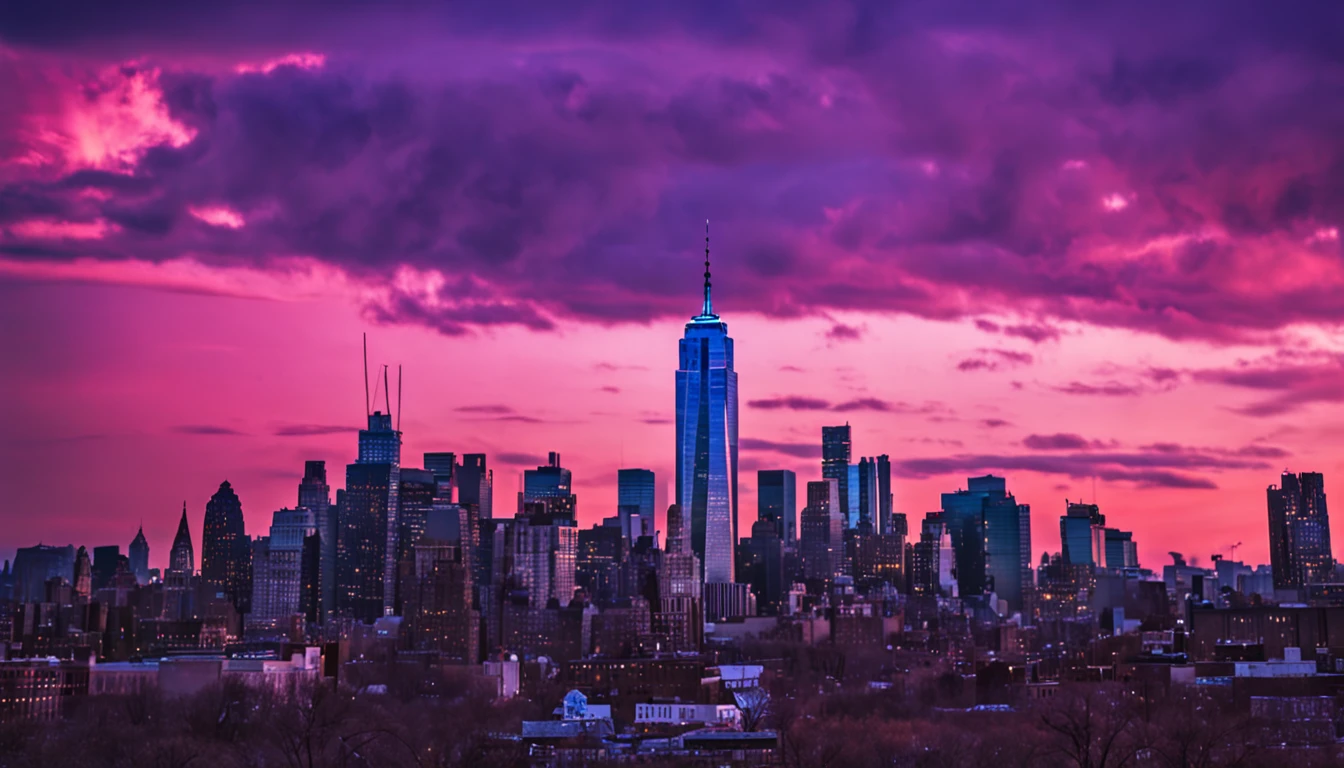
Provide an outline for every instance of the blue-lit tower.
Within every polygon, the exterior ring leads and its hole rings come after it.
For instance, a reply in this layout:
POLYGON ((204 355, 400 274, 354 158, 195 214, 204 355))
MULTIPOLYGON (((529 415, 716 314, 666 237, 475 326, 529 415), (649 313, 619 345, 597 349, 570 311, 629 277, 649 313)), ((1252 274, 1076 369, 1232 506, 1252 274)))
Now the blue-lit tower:
POLYGON ((712 310, 708 230, 706 223, 704 291, 702 311, 687 324, 679 347, 680 367, 676 374, 677 473, 676 478, 677 501, 684 513, 689 510, 692 550, 701 560, 706 583, 732 583, 734 576, 734 552, 737 539, 738 403, 733 341, 727 334, 727 325, 712 310))

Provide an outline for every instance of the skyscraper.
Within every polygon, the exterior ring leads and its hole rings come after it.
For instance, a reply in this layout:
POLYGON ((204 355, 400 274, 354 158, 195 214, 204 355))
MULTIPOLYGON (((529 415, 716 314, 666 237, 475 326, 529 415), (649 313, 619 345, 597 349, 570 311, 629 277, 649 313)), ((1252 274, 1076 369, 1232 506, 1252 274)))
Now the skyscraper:
POLYGON ((898 533, 902 536, 906 535, 904 528, 898 531, 894 528, 893 513, 893 498, 891 486, 891 469, 889 457, 884 454, 876 457, 877 489, 878 529, 881 534, 889 534, 898 533))
POLYGON ((141 526, 128 548, 129 560, 131 571, 135 577, 138 584, 143 585, 149 582, 149 546, 141 526))
POLYGON ((758 470, 757 478, 758 519, 773 521, 780 538, 785 546, 791 546, 797 539, 796 475, 792 470, 758 470))
POLYGON ((579 534, 574 518, 540 500, 525 503, 524 511, 515 518, 513 530, 512 570, 510 576, 519 587, 527 592, 529 607, 544 608, 554 599, 563 608, 573 599, 575 590, 579 534))
POLYGON ((455 501, 453 492, 457 467, 456 460, 456 454, 452 452, 426 452, 423 456, 424 468, 433 474, 438 488, 437 497, 444 502, 451 503, 455 501))
POLYGON ((763 615, 776 615, 782 612, 786 587, 783 568, 783 543, 774 518, 760 518, 752 525, 752 536, 741 541, 738 564, 738 582, 750 585, 751 592, 755 597, 759 612, 763 615))
POLYGON ((942 495, 942 511, 939 516, 946 525, 953 549, 959 593, 962 598, 972 598, 994 593, 1014 611, 1026 611, 1030 604, 1033 586, 1031 555, 1029 506, 1018 504, 1013 495, 1007 492, 1005 478, 988 475, 968 479, 966 489, 942 495))
POLYGON ((207 504, 203 527, 201 576, 215 594, 222 595, 241 613, 248 613, 251 600, 251 543, 246 534, 241 502, 228 481, 224 481, 207 504))
POLYGON ((879 480, 878 476, 879 466, 876 459, 871 457, 865 457, 860 459, 857 469, 857 507, 858 515, 857 526, 861 529, 872 533, 882 532, 882 520, 879 508, 879 480))
POLYGON ((303 611, 304 565, 315 566, 304 562, 304 541, 316 531, 314 517, 310 509, 280 509, 274 513, 268 536, 258 537, 253 546, 254 580, 253 587, 253 610, 249 617, 249 625, 277 629, 283 628, 284 622, 303 611))
POLYGON ((337 519, 331 500, 331 493, 324 461, 311 460, 305 462, 305 472, 298 488, 297 507, 312 512, 315 531, 318 536, 318 575, 316 615, 323 621, 333 608, 335 596, 337 519))
POLYGON ((655 473, 646 469, 618 469, 618 513, 621 519, 622 531, 627 540, 632 541, 644 535, 652 536, 655 529, 655 504, 656 486, 655 473), (631 519, 637 515, 638 525, 631 525, 631 519))
POLYGON ((170 552, 169 571, 182 576, 191 576, 195 574, 194 548, 189 530, 187 515, 186 503, 184 502, 180 522, 170 552))
POLYGON ((1285 471, 1278 487, 1270 486, 1267 491, 1271 564, 1275 589, 1298 589, 1307 584, 1329 580, 1334 566, 1323 477, 1321 473, 1304 472, 1297 476, 1285 471))
POLYGON ((1066 502, 1066 514, 1060 518, 1060 531, 1062 562, 1067 565, 1084 565, 1096 567, 1103 565, 1103 556, 1105 516, 1100 512, 1097 504, 1073 503, 1066 502))
POLYGON ((432 472, 423 469, 401 468, 398 504, 399 527, 398 532, 398 591, 395 603, 395 612, 400 615, 405 596, 411 587, 407 580, 413 577, 413 549, 424 534, 426 524, 435 502, 437 483, 432 472))
POLYGON ((849 509, 849 467, 852 446, 850 425, 846 424, 841 426, 822 427, 822 478, 836 480, 838 489, 839 510, 847 516, 849 509))
POLYGON ((844 553, 843 532, 843 515, 839 507, 838 494, 838 482, 832 478, 819 481, 807 483, 807 504, 802 513, 800 545, 806 579, 831 582, 841 571, 844 553))
POLYGON ((550 452, 548 456, 548 465, 524 471, 524 488, 521 500, 523 504, 543 504, 550 513, 574 518, 577 511, 577 498, 572 492, 572 473, 561 465, 561 458, 559 452, 550 452))
POLYGON ((119 546, 113 545, 94 547, 92 565, 92 589, 95 593, 100 590, 110 586, 116 574, 117 561, 120 556, 119 546))
POLYGON ((679 369, 676 374, 676 419, 677 503, 690 522, 692 551, 701 559, 705 582, 731 582, 734 576, 734 551, 737 543, 738 383, 734 365, 734 346, 725 323, 712 310, 708 233, 706 239, 702 312, 691 319, 679 344, 679 369))
POLYGON ((368 416, 368 428, 359 432, 358 461, 347 466, 347 477, 337 534, 337 563, 336 608, 339 615, 368 623, 392 612, 395 602, 397 563, 398 508, 400 477, 400 432, 393 429, 391 415, 375 411, 368 416))
POLYGON ((92 564, 85 547, 81 546, 77 551, 75 560, 72 583, 73 594, 77 599, 88 600, 93 594, 92 582, 92 564))
POLYGON ((479 660, 480 616, 473 608, 473 589, 469 557, 462 535, 462 509, 440 498, 440 503, 428 513, 423 534, 412 548, 412 568, 405 597, 405 633, 411 649, 437 651, 445 659, 460 664, 474 664, 479 660))
POLYGON ((492 519, 492 473, 487 467, 487 458, 485 454, 465 454, 461 465, 457 467, 455 481, 459 504, 468 507, 474 507, 478 517, 482 520, 492 519))

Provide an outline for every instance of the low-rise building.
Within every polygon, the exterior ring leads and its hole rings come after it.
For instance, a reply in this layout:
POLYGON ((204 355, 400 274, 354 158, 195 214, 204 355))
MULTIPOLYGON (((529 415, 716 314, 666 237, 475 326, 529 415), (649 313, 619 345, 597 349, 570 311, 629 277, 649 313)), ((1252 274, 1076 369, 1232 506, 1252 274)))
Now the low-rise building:
POLYGON ((682 725, 713 725, 739 727, 741 720, 741 713, 737 706, 730 704, 707 704, 662 702, 638 703, 635 710, 635 724, 640 725, 682 725))

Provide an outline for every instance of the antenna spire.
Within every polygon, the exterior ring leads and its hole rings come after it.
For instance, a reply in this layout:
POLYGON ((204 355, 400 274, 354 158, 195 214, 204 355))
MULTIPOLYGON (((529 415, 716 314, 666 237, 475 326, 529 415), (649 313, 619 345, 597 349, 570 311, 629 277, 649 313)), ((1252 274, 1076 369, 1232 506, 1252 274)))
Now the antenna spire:
POLYGON ((366 401, 366 418, 369 416, 371 407, 370 400, 368 375, 367 364, 367 333, 362 334, 363 342, 363 366, 366 401))
POLYGON ((386 412, 390 421, 392 412, 390 402, 390 389, 388 385, 388 366, 384 363, 383 368, 384 380, 383 385, 385 397, 386 412))
POLYGON ((705 227, 705 253, 704 292, 704 296, 701 314, 702 317, 713 317, 711 290, 710 254, 709 241, 709 220, 706 218, 705 227))

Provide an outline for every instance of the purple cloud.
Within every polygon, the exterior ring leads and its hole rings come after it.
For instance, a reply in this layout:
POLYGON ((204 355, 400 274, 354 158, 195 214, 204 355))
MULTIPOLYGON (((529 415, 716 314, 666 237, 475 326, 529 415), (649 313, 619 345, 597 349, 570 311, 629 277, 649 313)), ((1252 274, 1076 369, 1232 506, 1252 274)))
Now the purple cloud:
POLYGON ((1055 391, 1072 395, 1117 397, 1137 395, 1141 393, 1140 388, 1130 385, 1126 385, 1113 381, 1100 384, 1088 384, 1075 381, 1065 385, 1053 387, 1055 391))
POLYGON ((820 440, 816 443, 799 443, 772 441, 757 438, 739 438, 739 449, 743 451, 760 452, 772 452, 800 458, 809 459, 820 458, 821 452, 820 440))
POLYGON ((1056 327, 1042 324, 1024 324, 1004 327, 1003 334, 1023 338, 1038 344, 1047 341, 1059 340, 1061 333, 1056 327))
POLYGON ((1023 445, 1034 450, 1089 450, 1100 445, 1096 441, 1091 441, 1075 434, 1063 433, 1048 435, 1039 435, 1035 434, 1029 435, 1023 440, 1023 445))
POLYGON ((181 425, 173 428, 173 431, 179 434, 202 436, 242 436, 247 434, 238 430, 228 427, 216 425, 181 425))
POLYGON ((841 323, 836 323, 825 333, 825 337, 829 340, 834 341, 848 341, 859 340, 863 334, 863 329, 859 327, 851 326, 841 323))
POLYGON ((781 396, 772 398, 752 400, 748 402, 749 407, 766 410, 776 410, 780 409, 795 410, 828 410, 831 406, 829 401, 818 398, 802 396, 781 396))
POLYGON ((1002 367, 1015 367, 1023 365, 1029 365, 1034 361, 1034 357, 1029 353, 1012 350, 983 348, 976 351, 980 357, 962 359, 956 366, 957 370, 967 372, 980 370, 993 371, 998 370, 1002 367))
POLYGON ((536 467, 544 464, 544 460, 535 455, 524 453, 503 451, 493 454, 491 458, 497 461, 501 464, 512 466, 531 467, 536 467))
MULTIPOLYGON (((159 3, 113 10, 100 3, 0 9, 0 41, 15 54, 0 64, 11 107, 0 123, 0 257, 49 262, 196 259, 208 265, 283 269, 279 260, 299 256, 337 269, 370 288, 363 310, 375 322, 420 324, 451 336, 504 325, 545 332, 565 321, 643 323, 694 312, 699 273, 695 232, 709 210, 726 223, 714 246, 737 256, 715 264, 725 312, 794 317, 845 311, 903 314, 941 320, 997 314, 1035 318, 1017 326, 977 320, 977 328, 1039 343, 1059 337, 1058 323, 1071 322, 1222 343, 1260 339, 1295 323, 1344 323, 1337 228, 1344 206, 1335 171, 1344 161, 1336 130, 1344 113, 1330 86, 1344 71, 1328 31, 1344 24, 1344 10, 1324 3, 1300 9, 1289 25, 1269 6, 1214 4, 1096 6, 1061 15, 1054 3, 1034 0, 1011 14, 922 2, 859 9, 843 2, 802 12, 749 4, 706 14, 693 7, 652 11, 584 3, 566 15, 511 2, 492 12, 413 5, 372 12, 293 6, 267 8, 267 25, 292 34, 260 38, 250 3, 197 14, 159 3), (41 128, 62 123, 42 110, 46 93, 113 101, 130 80, 152 70, 169 114, 190 140, 143 138, 127 173, 91 168, 25 170, 41 128), (108 225, 101 239, 53 242, 16 225, 36 219, 108 225), (229 63, 272 58, 298 49, 326 54, 324 67, 239 71, 229 63), (246 224, 210 226, 190 211, 224 205, 246 224), (749 73, 740 64, 743 50, 761 58, 749 73), (1318 275, 1318 280, 1273 280, 1274 274, 1318 275)), ((1272 399, 1249 406, 1251 415, 1283 413, 1292 403, 1272 399)))

